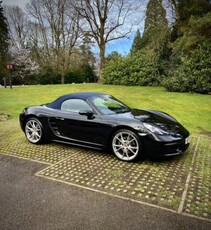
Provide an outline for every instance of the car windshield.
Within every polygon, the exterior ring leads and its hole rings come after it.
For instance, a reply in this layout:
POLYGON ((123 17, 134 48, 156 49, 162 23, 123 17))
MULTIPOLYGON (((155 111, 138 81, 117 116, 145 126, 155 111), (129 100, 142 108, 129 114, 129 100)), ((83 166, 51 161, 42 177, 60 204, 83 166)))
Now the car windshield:
POLYGON ((100 113, 106 115, 110 115, 114 114, 130 112, 131 110, 130 108, 125 105, 124 104, 113 97, 109 95, 103 95, 101 96, 93 97, 91 100, 92 104, 94 104, 94 105, 100 113))

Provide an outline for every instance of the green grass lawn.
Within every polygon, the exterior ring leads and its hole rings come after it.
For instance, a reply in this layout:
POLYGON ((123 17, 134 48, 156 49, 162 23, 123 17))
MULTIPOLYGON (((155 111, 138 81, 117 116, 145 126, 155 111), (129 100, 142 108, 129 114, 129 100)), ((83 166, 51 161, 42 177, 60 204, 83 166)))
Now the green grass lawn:
POLYGON ((104 92, 112 95, 121 100, 131 107, 133 108, 154 109, 167 112, 172 115, 188 129, 192 133, 211 132, 211 95, 206 95, 183 93, 174 93, 166 92, 163 88, 155 87, 149 87, 119 86, 96 84, 68 84, 64 85, 45 85, 12 87, 14 89, 0 87, 0 114, 4 114, 11 115, 13 119, 18 119, 18 115, 23 109, 25 107, 32 105, 37 105, 49 102, 64 94, 83 91, 91 91, 104 92))

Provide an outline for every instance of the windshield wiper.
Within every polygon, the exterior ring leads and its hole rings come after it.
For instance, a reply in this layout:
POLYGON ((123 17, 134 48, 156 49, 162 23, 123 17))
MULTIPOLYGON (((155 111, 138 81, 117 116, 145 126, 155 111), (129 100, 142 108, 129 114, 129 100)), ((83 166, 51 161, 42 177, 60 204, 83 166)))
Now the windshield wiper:
POLYGON ((131 109, 123 109, 125 110, 116 111, 118 112, 115 112, 119 114, 120 113, 124 113, 131 112, 131 109))

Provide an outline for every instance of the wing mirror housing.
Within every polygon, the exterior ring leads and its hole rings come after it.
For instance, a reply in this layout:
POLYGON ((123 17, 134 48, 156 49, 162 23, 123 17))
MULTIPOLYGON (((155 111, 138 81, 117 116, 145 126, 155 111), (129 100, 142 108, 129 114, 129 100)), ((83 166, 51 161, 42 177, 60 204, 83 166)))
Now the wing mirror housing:
POLYGON ((87 116, 88 119, 93 119, 94 118, 93 111, 89 110, 80 110, 79 113, 80 115, 84 115, 87 116))

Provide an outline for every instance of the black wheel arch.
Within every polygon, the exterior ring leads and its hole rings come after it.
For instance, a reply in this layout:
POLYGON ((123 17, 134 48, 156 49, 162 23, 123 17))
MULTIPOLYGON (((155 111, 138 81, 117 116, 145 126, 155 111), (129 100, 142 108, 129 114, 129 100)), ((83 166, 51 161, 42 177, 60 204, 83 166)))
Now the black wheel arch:
POLYGON ((41 118, 40 120, 40 117, 33 114, 28 114, 30 115, 25 116, 23 120, 22 121, 22 126, 24 131, 24 129, 26 124, 29 119, 34 118, 38 119, 40 122, 43 129, 43 122, 41 118))

